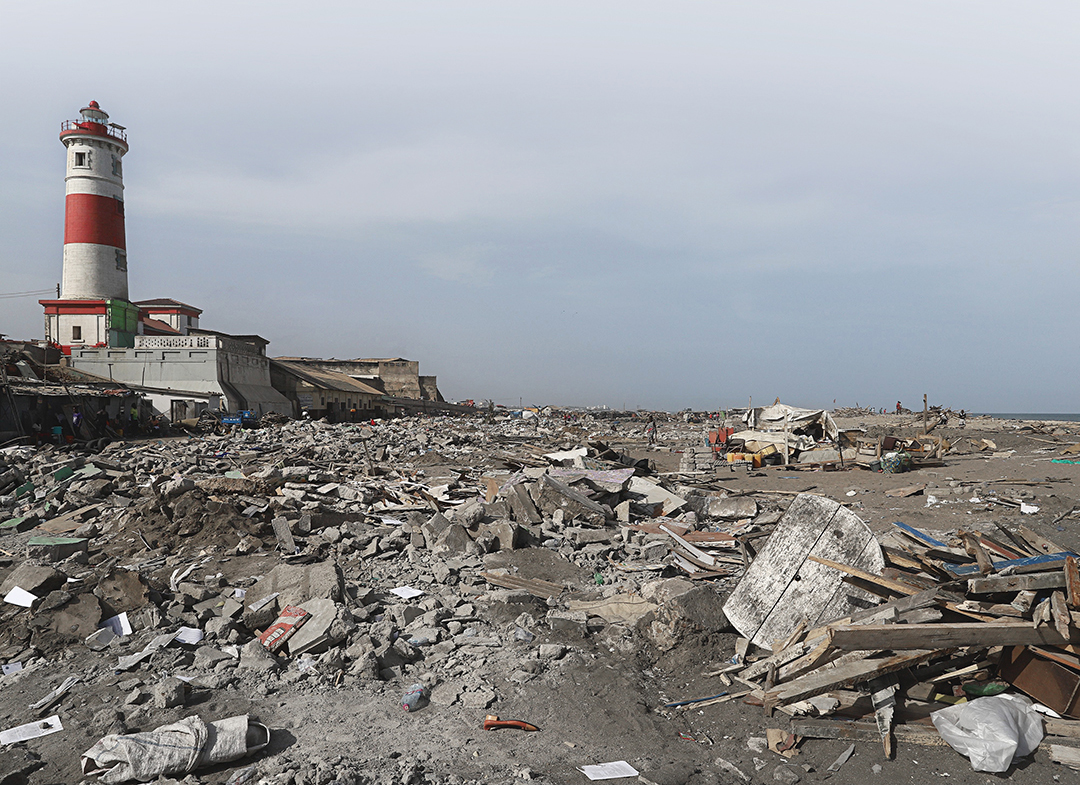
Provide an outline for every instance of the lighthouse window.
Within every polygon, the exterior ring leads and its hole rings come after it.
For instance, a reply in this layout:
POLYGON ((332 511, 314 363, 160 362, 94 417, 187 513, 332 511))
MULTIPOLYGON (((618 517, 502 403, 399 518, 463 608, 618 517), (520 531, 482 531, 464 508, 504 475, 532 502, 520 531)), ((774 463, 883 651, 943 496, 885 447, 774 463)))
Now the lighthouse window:
POLYGON ((122 176, 121 161, 118 157, 114 156, 112 158, 112 172, 114 176, 120 177, 122 176))
POLYGON ((124 203, 121 199, 114 197, 116 204, 116 210, 119 215, 124 215, 124 203))
POLYGON ((79 167, 88 167, 89 154, 86 152, 74 152, 74 166, 79 167))
POLYGON ((82 341, 82 330, 81 326, 72 326, 72 341, 82 341))
POLYGON ((126 252, 118 249, 115 251, 116 269, 118 270, 126 272, 127 268, 126 257, 126 252))

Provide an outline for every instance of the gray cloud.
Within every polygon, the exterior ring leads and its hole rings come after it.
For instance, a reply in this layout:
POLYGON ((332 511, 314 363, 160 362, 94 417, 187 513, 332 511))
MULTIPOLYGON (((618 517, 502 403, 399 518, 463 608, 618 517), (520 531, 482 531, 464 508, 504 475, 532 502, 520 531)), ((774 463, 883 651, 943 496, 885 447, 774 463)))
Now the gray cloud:
MULTIPOLYGON (((207 326, 266 335, 279 354, 404 355, 418 359, 452 397, 666 407, 732 405, 747 399, 880 405, 921 397, 971 409, 1075 411, 1075 350, 1064 337, 1077 327, 1080 106, 1071 98, 1080 63, 1074 40, 1080 13, 1074 4, 787 2, 755 4, 546 3, 528 7, 494 3, 187 4, 180 9, 124 1, 73 26, 68 4, 25 4, 0 10, 4 103, 11 113, 0 163, 1 292, 49 287, 59 278, 63 220, 63 157, 57 126, 94 97, 129 131, 132 145, 125 167, 133 296, 174 296, 203 307, 207 326)), ((41 335, 40 307, 31 299, 0 304, 0 333, 41 335)))

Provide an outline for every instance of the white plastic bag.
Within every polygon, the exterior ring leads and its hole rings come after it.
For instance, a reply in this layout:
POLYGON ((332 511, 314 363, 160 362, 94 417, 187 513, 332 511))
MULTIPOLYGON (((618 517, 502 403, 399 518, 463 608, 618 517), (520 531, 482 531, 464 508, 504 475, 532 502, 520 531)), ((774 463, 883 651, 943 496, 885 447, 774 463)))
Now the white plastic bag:
POLYGON ((1029 755, 1037 748, 1043 737, 1042 721, 1029 700, 1023 696, 1003 695, 978 698, 967 703, 949 707, 932 713, 931 720, 942 737, 958 752, 968 757, 975 771, 1004 772, 1008 770, 1014 758, 1029 755))

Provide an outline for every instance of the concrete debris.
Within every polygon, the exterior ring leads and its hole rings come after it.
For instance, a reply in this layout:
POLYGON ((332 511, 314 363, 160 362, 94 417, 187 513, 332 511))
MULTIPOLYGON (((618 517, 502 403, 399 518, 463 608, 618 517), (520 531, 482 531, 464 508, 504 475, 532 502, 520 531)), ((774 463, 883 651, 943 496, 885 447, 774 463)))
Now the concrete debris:
MULTIPOLYGON (((907 532, 904 547, 883 541, 887 568, 832 581, 848 604, 829 602, 811 619, 796 613, 798 584, 820 585, 819 572, 840 569, 809 557, 841 560, 814 549, 783 573, 794 587, 775 604, 783 618, 754 645, 735 641, 723 604, 806 485, 796 473, 796 444, 811 452, 845 437, 807 414, 792 441, 783 491, 761 491, 741 470, 775 463, 767 443, 756 459, 732 435, 751 429, 731 417, 706 423, 663 419, 647 434, 647 420, 546 414, 528 418, 415 418, 361 425, 287 421, 254 429, 99 445, 0 449, 0 595, 17 588, 35 597, 28 605, 0 605, 0 707, 13 727, 38 718, 25 708, 77 673, 82 680, 57 697, 65 729, 33 741, 33 751, 47 751, 47 765, 16 764, 29 784, 80 780, 69 738, 73 726, 88 738, 178 723, 186 706, 220 716, 250 711, 303 742, 272 747, 243 770, 252 782, 426 785, 507 780, 504 758, 482 752, 462 769, 426 752, 368 756, 357 740, 377 737, 379 745, 408 730, 403 724, 453 716, 453 726, 477 728, 488 708, 506 718, 528 711, 530 694, 615 695, 629 683, 649 701, 621 703, 607 711, 647 734, 665 717, 653 683, 696 676, 701 657, 728 646, 714 672, 746 680, 700 691, 702 712, 731 698, 822 714, 852 709, 858 675, 842 687, 798 681, 829 663, 842 676, 865 660, 851 655, 867 649, 861 618, 822 634, 829 611, 842 606, 847 619, 879 602, 873 586, 897 587, 890 568, 942 582, 959 565, 975 565, 968 597, 953 587, 930 602, 878 610, 869 630, 901 647, 924 642, 937 605, 953 613, 1007 619, 982 626, 1016 639, 997 667, 1035 693, 1068 653, 1054 641, 1074 638, 1080 577, 1074 591, 1027 566, 1013 576, 980 573, 979 548, 990 548, 991 567, 1015 546, 985 535, 928 543, 907 532), (290 606, 304 613, 304 620, 274 653, 258 642, 290 606), (413 717, 393 708, 404 689, 422 682, 431 704, 413 717), (308 716, 356 717, 346 729, 308 726, 308 716), (608 656, 653 659, 654 666, 611 668, 608 656), (118 634, 107 622, 125 613, 131 634, 118 634)), ((873 660, 872 678, 947 657, 896 649, 873 660)), ((715 751, 702 764, 743 782, 759 768, 750 755, 717 760, 715 751)), ((981 497, 1018 511, 1034 497, 978 490, 981 497)), ((690 781, 676 773, 653 776, 647 755, 632 760, 649 781, 690 781)), ((791 782, 801 769, 787 766, 757 775, 791 782)), ((549 776, 530 760, 530 779, 561 781, 574 767, 549 776)), ((530 719, 546 730, 573 719, 558 714, 530 719)), ((890 684, 876 685, 869 695, 889 694, 890 684)), ((773 427, 760 411, 754 429, 773 427)))

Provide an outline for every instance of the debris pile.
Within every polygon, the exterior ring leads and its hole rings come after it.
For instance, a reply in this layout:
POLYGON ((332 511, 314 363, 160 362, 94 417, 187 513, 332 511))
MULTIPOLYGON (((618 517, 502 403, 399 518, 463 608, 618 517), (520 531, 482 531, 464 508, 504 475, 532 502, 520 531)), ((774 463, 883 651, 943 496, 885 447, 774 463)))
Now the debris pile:
MULTIPOLYGON (((733 661, 713 672, 730 684, 739 683, 738 696, 795 718, 787 732, 790 745, 805 737, 879 742, 891 758, 895 742, 962 745, 944 729, 956 720, 942 707, 972 702, 973 709, 977 699, 1017 690, 1046 708, 1046 734, 1080 739, 1080 679, 1076 647, 1080 640, 1080 578, 1076 555, 1023 527, 1018 534, 1002 528, 994 535, 963 529, 949 544, 899 522, 878 541, 860 521, 838 504, 818 496, 798 496, 723 607, 742 636, 733 661)), ((976 770, 1006 771, 1013 755, 984 760, 985 747, 968 743, 976 770)), ((1038 736, 1018 757, 1030 753, 1043 736, 1040 724, 1038 736)))
POLYGON ((611 433, 595 423, 416 419, 362 426, 301 422, 189 438, 113 443, 95 455, 61 447, 11 448, 0 453, 6 493, 0 500, 0 598, 0 656, 8 695, 26 695, 33 711, 8 714, 4 728, 56 713, 55 733, 83 734, 85 746, 139 747, 137 729, 175 728, 207 694, 269 695, 278 690, 362 689, 393 692, 422 683, 425 703, 483 714, 497 704, 506 685, 523 684, 548 671, 580 667, 583 655, 574 644, 608 629, 635 631, 662 651, 724 625, 719 592, 742 572, 746 537, 760 536, 776 524, 783 503, 766 493, 755 500, 700 476, 692 486, 656 477, 647 460, 607 446, 611 433), (83 696, 92 694, 112 708, 91 713, 83 696))

